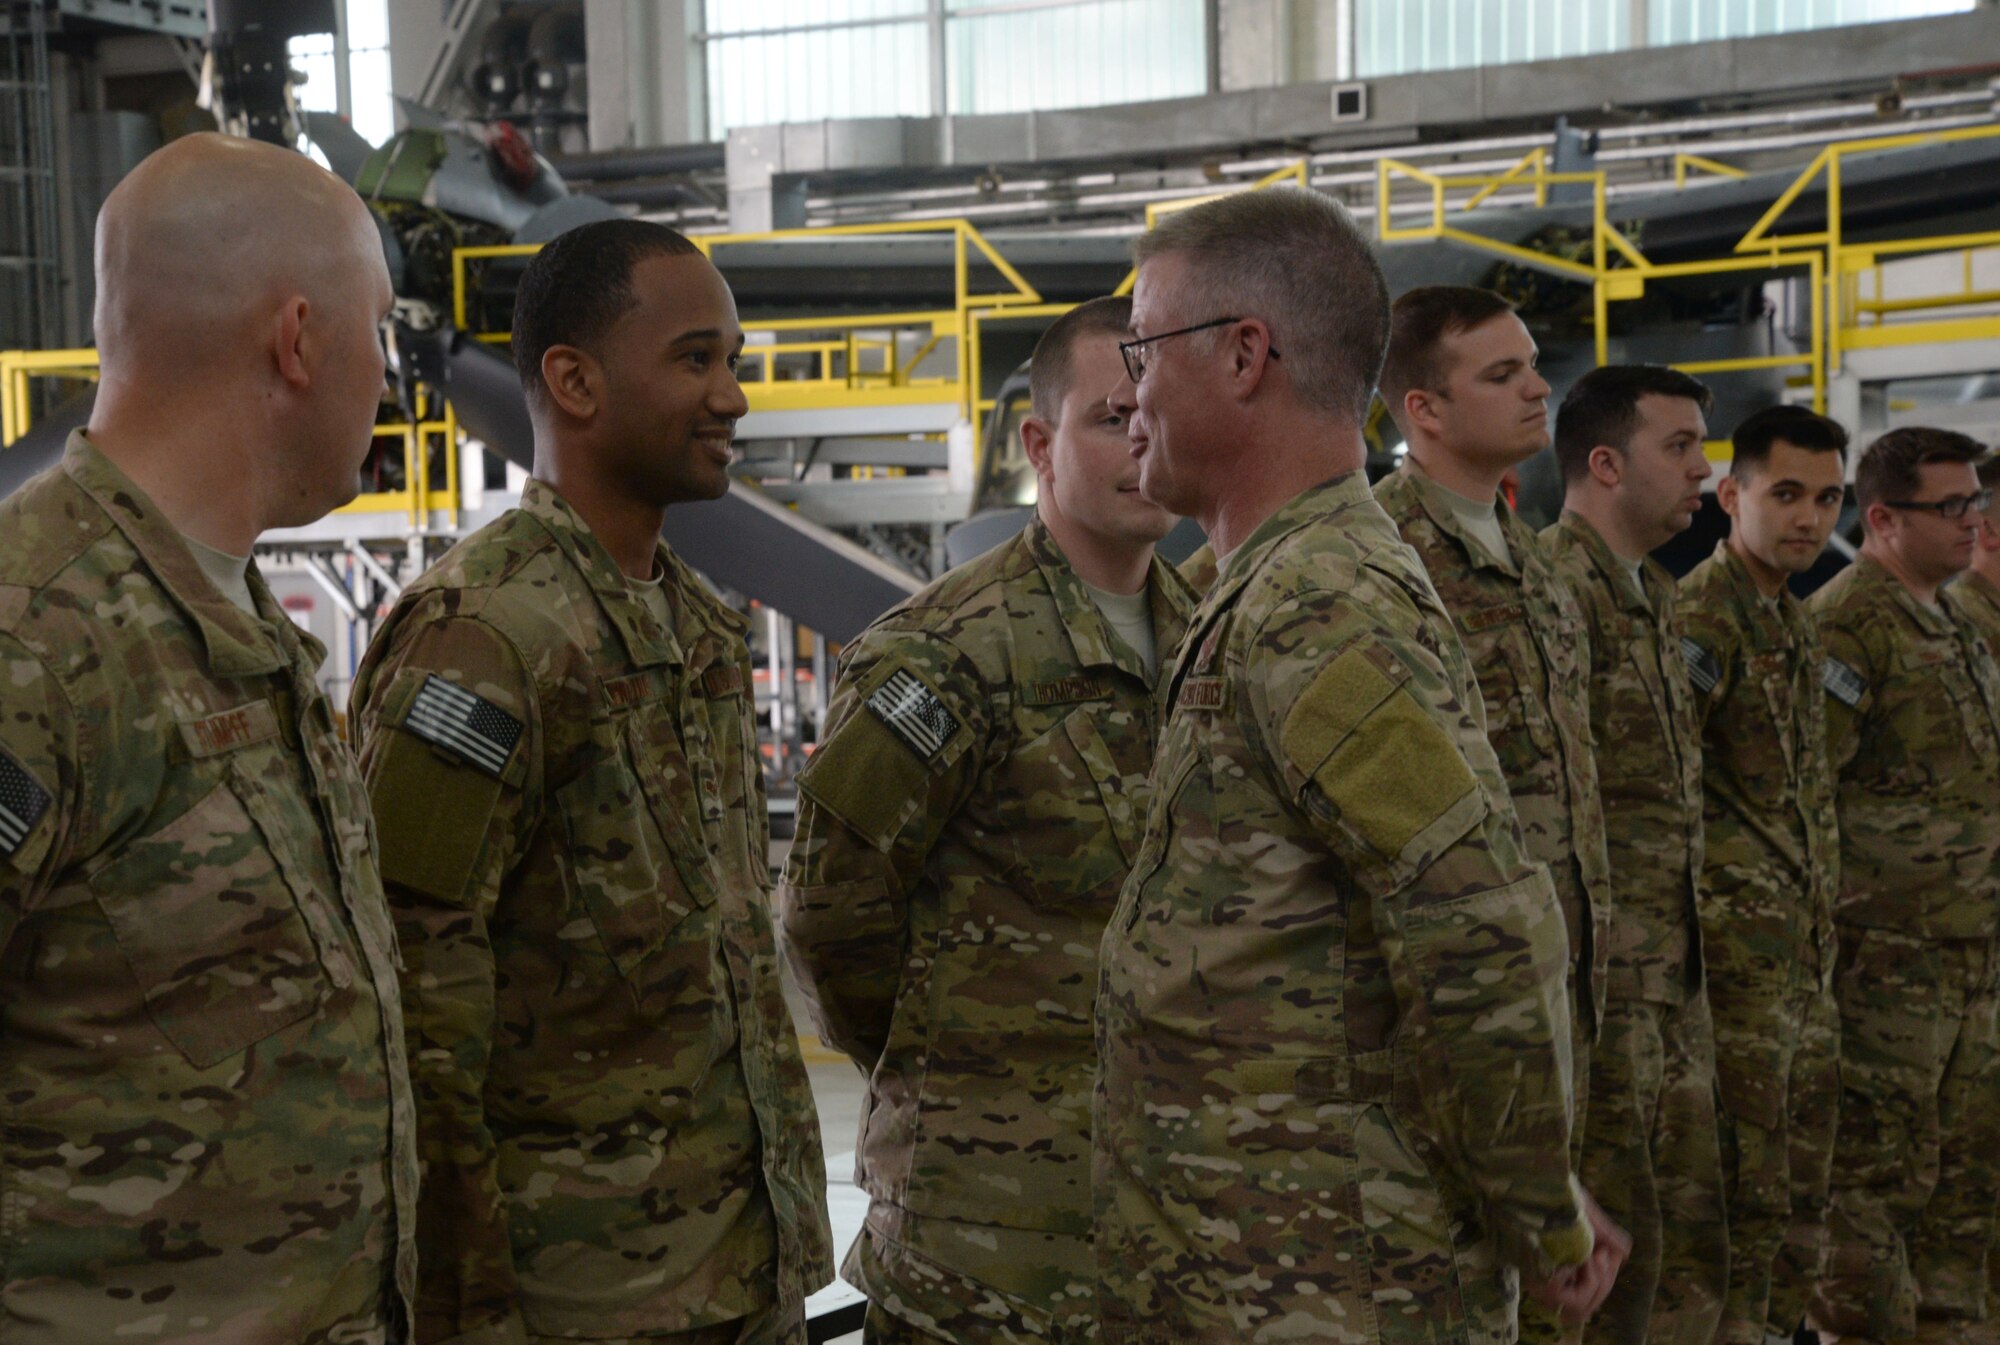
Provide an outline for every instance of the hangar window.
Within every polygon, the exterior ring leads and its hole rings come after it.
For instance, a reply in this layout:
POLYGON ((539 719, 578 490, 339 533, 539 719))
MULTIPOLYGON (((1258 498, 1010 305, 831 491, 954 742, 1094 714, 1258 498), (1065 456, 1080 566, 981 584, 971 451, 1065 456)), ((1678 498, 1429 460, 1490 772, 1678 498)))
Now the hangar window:
POLYGON ((395 132, 395 110, 391 90, 387 0, 343 0, 339 8, 340 30, 337 34, 296 38, 288 45, 295 66, 308 77, 297 96, 304 110, 331 112, 347 117, 358 133, 379 147, 395 132))
POLYGON ((733 127, 836 118, 990 113, 1089 106, 1199 94, 1207 89, 1207 0, 782 0, 706 0, 704 33, 710 136, 721 138, 733 127))
POLYGON ((1353 76, 1366 77, 1587 55, 1644 45, 1659 46, 1963 12, 1975 8, 1975 0, 1622 0, 1621 4, 1594 0, 1349 0, 1353 39, 1353 76))

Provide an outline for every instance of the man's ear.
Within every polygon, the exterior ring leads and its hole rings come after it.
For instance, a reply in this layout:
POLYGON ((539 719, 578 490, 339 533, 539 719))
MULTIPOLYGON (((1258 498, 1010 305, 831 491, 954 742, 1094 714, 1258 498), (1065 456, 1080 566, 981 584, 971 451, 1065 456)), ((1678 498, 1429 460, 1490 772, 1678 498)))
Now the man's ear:
POLYGON ((1440 394, 1419 388, 1411 388, 1404 394, 1402 410, 1406 421, 1434 437, 1442 433, 1441 419, 1437 413, 1435 400, 1440 394))
POLYGON ((1270 373, 1275 362, 1269 328, 1261 319, 1247 318, 1234 325, 1231 338, 1232 376, 1244 394, 1254 391, 1270 373))
POLYGON ((1893 525, 1897 519, 1897 512, 1884 503, 1879 501, 1869 504, 1864 511, 1864 521, 1869 532, 1886 536, 1893 533, 1893 525))
POLYGON ((311 349, 314 344, 314 335, 307 332, 307 321, 311 314, 311 306, 303 295, 295 295, 286 299, 272 320, 272 350, 275 366, 281 378, 294 389, 302 391, 310 385, 316 352, 311 349))
POLYGON ((586 421, 592 419, 599 409, 604 387, 603 369, 596 360, 577 347, 558 344, 548 348, 542 357, 541 371, 551 402, 566 415, 573 419, 586 421))
POLYGON ((1737 477, 1732 473, 1725 473, 1717 482, 1715 491, 1718 504, 1730 518, 1735 519, 1740 498, 1740 485, 1737 477))
POLYGON ((1051 480, 1053 472, 1053 454, 1052 450, 1053 428, 1041 418, 1031 415, 1023 420, 1020 431, 1023 450, 1038 477, 1045 481, 1051 480))
POLYGON ((1622 481, 1625 463, 1623 454, 1615 448, 1599 444, 1592 449, 1587 460, 1589 475, 1606 488, 1615 489, 1622 481))

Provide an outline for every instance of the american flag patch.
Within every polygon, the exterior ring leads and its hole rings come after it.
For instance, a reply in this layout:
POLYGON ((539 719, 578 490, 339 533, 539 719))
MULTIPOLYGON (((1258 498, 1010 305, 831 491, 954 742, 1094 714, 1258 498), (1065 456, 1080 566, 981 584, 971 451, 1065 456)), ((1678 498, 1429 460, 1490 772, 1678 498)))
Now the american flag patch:
POLYGON ((428 676, 409 709, 403 726, 415 735, 444 748, 493 775, 501 775, 524 728, 522 721, 482 698, 434 674, 428 676))
POLYGON ((21 846, 45 813, 52 798, 28 772, 4 752, 0 752, 0 854, 13 855, 21 846))
POLYGON ((1854 668, 1835 658, 1828 657, 1822 666, 1822 681, 1825 691, 1850 708, 1856 708, 1866 689, 1865 680, 1854 668))
POLYGON ((1682 637, 1680 644, 1691 682, 1696 689, 1705 695, 1713 691, 1720 679, 1722 671, 1718 661, 1711 652, 1691 638, 1682 637))
POLYGON ((921 758, 927 760, 935 757, 959 727, 959 723, 934 692, 908 671, 898 669, 866 700, 867 707, 921 758))

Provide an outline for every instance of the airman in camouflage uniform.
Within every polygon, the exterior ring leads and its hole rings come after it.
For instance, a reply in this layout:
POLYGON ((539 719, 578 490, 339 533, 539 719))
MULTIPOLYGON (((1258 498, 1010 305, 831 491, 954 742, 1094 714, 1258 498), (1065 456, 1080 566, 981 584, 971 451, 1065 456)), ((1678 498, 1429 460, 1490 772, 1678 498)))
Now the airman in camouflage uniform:
POLYGON ((1821 1331, 1883 1340, 1952 1338, 1986 1316, 1985 1267, 2000 1180, 2000 1107, 1996 1107, 1996 935, 2000 926, 2000 671, 1954 589, 1938 587, 1970 563, 1977 513, 1945 518, 1921 505, 1964 501, 1978 489, 1972 465, 1981 447, 1961 434, 1919 428, 1893 431, 1874 442, 1857 468, 1856 493, 1868 531, 1861 556, 1810 600, 1825 649, 1829 751, 1837 774, 1842 857, 1836 910, 1843 1097, 1835 1153, 1828 1264, 1811 1309, 1821 1331))
POLYGON ((1095 1139, 1102 1338, 1110 1342, 1504 1342, 1514 1335, 1518 1267, 1540 1284, 1591 1272, 1596 1286, 1573 1305, 1587 1315, 1617 1262, 1592 1256, 1597 1224, 1568 1164, 1571 1089, 1566 930, 1545 869, 1529 858, 1482 723, 1475 677, 1421 566, 1368 491, 1359 428, 1388 334, 1387 293, 1367 242, 1340 208, 1314 192, 1243 193, 1174 216, 1140 240, 1131 354, 1139 407, 1130 430, 1146 496, 1195 514, 1225 559, 1162 693, 1172 710, 1159 751, 1145 837, 1105 939, 1098 1016, 1101 1064, 1095 1139))
POLYGON ((1673 371, 1609 365, 1574 385, 1557 416, 1557 447, 1568 485, 1566 513, 1541 536, 1585 613, 1591 656, 1589 698, 1614 885, 1604 1028, 1593 1054, 1581 1176, 1634 1239, 1633 1256, 1587 1339, 1618 1345, 1707 1345, 1717 1329, 1727 1282, 1727 1251, 1714 1092, 1714 1048, 1697 915, 1703 862, 1700 734, 1670 576, 1645 554, 1689 523, 1708 469, 1703 451, 1705 388, 1673 371), (1595 520, 1623 525, 1626 551, 1615 550, 1595 520))
POLYGON ((395 940, 374 863, 366 795, 314 677, 325 651, 289 619, 246 556, 264 525, 303 522, 352 496, 383 367, 372 327, 393 299, 372 221, 347 187, 291 152, 197 135, 159 152, 119 185, 99 225, 100 317, 106 376, 89 433, 72 436, 63 459, 0 506, 0 1087, 6 1099, 0 1337, 36 1345, 90 1345, 139 1340, 177 1345, 382 1345, 400 1339, 414 1277, 415 1136, 397 992, 395 940), (188 260, 186 230, 227 220, 231 274, 198 298, 155 280, 188 260), (314 310, 296 330, 314 346, 310 395, 284 382, 270 347, 281 297, 300 292, 314 310), (235 560, 231 599, 195 558, 199 531, 235 560), (195 354, 169 348, 193 319, 214 343, 195 354), (324 265, 325 290, 299 279, 301 254, 324 265), (321 459, 316 471, 286 456, 296 447, 321 459), (137 478, 176 502, 170 513, 137 478))
MULTIPOLYGON (((1958 582, 1955 592, 1963 609, 1979 628, 1991 649, 2000 655, 2000 495, 1996 495, 1984 511, 1972 565, 1958 582)), ((2000 454, 1990 454, 1977 468, 1977 478, 1983 490, 2000 491, 2000 454)))
POLYGON ((1814 565, 1837 519, 1843 498, 1844 430, 1802 407, 1774 407, 1748 418, 1735 430, 1735 456, 1717 496, 1735 521, 1730 537, 1679 584, 1678 605, 1703 741, 1705 885, 1702 944, 1714 1017, 1719 1093, 1724 1112, 1731 1276, 1721 1339, 1731 1345, 1789 1341, 1801 1321, 1823 1255, 1827 1196, 1839 1094, 1837 1010, 1831 988, 1835 952, 1832 907, 1839 847, 1823 714, 1822 652, 1811 617, 1784 582, 1814 565))
MULTIPOLYGON (((631 511, 657 583, 635 582, 567 495, 536 477, 515 509, 460 543, 402 597, 377 634, 354 685, 355 723, 381 838, 382 868, 406 959, 404 987, 426 1176, 420 1214, 419 1342, 585 1338, 733 1342, 802 1341, 801 1300, 831 1276, 822 1153, 804 1067, 782 992, 769 901, 768 826, 744 623, 658 540, 658 516, 631 511)), ((702 362, 657 376, 661 395, 689 399, 725 433, 742 400, 727 364, 735 312, 719 276, 671 230, 627 221, 585 226, 543 249, 524 277, 516 349, 547 343, 547 361, 618 360, 620 340, 686 341, 702 362), (622 284, 635 299, 612 329, 558 328, 564 297, 622 284)), ((619 451, 564 420, 576 388, 537 389, 538 451, 588 499, 601 500, 592 455, 619 451)), ((656 426, 676 423, 662 410, 643 450, 678 474, 642 482, 661 497, 687 499, 725 484, 714 454, 688 461, 656 426)))
POLYGON ((1024 432, 1044 474, 1040 515, 1021 536, 951 573, 881 618, 847 651, 826 737, 801 777, 798 831, 781 891, 785 944, 827 1036, 870 1076, 857 1168, 874 1207, 844 1271, 877 1305, 869 1340, 1025 1341, 1094 1339, 1090 1180, 1090 1097, 1096 1063, 1092 1008, 1102 933, 1139 841, 1157 726, 1154 666, 1113 625, 1057 539, 1057 530, 1121 561, 1150 605, 1153 650, 1175 649, 1195 598, 1151 546, 1174 522, 1165 511, 1121 496, 1115 486, 1135 474, 1120 417, 1105 397, 1124 375, 1116 349, 1130 302, 1115 298, 1076 309, 1044 337, 1031 366, 1039 408, 1024 432), (1110 466, 1095 490, 1071 488, 1094 458, 1110 466))
MULTIPOLYGON (((1572 1159, 1581 1158, 1591 1049, 1602 1014, 1610 910, 1610 877, 1590 726, 1587 681, 1591 653, 1581 611, 1534 533, 1499 494, 1508 467, 1548 446, 1547 384, 1536 371, 1536 344, 1507 301, 1489 290, 1435 285, 1405 292, 1393 307, 1390 347, 1381 392, 1409 448, 1398 470, 1377 483, 1374 495, 1415 550, 1455 625, 1480 686, 1487 729, 1532 858, 1548 866, 1564 915, 1569 942, 1573 1070, 1572 1159), (1432 476, 1433 463, 1481 498, 1460 494, 1432 476)), ((1523 1333, 1550 1339, 1563 1329, 1553 1316, 1531 1302, 1523 1304, 1523 1333)))

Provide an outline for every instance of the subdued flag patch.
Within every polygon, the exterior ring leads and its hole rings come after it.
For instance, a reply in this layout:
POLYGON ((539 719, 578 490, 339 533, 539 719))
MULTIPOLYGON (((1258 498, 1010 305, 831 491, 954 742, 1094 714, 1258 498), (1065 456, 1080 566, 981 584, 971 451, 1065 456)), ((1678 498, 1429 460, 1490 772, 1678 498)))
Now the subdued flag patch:
POLYGON ((0 854, 13 855, 25 841, 47 810, 52 798, 32 776, 6 753, 0 751, 0 854))
POLYGON ((893 732, 922 759, 927 761, 936 756, 959 727, 957 720, 933 691, 907 670, 898 669, 867 699, 868 708, 893 732))
POLYGON ((1839 659, 1828 657, 1823 664, 1822 683, 1827 692, 1850 708, 1856 708, 1866 689, 1866 684, 1859 672, 1839 659))
POLYGON ((1695 689, 1705 695, 1713 691, 1720 679, 1722 671, 1718 661, 1710 651, 1691 638, 1682 637, 1680 643, 1691 681, 1695 689))
POLYGON ((524 729, 522 721, 492 703, 433 673, 428 677, 410 707, 403 726, 417 736, 442 747, 495 776, 501 776, 524 729))

